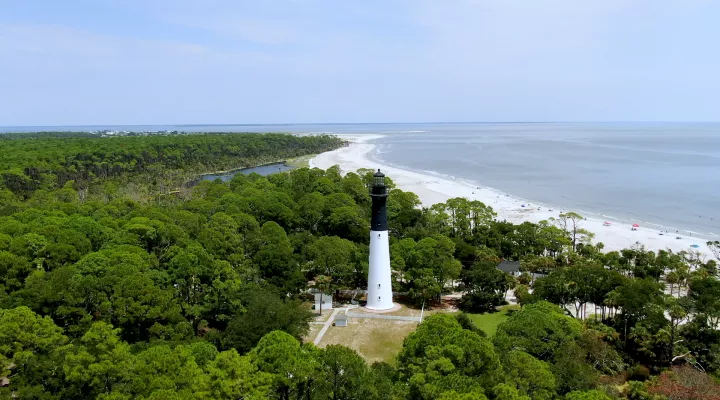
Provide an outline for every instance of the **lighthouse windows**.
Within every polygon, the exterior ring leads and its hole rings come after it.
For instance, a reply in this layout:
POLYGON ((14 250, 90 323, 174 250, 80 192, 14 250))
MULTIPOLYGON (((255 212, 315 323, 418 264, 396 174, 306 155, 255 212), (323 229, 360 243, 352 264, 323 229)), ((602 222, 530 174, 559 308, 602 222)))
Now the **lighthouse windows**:
POLYGON ((378 301, 382 300, 381 299, 381 296, 378 296, 378 301))
POLYGON ((382 288, 381 287, 381 284, 378 284, 378 289, 382 288))
POLYGON ((381 234, 378 234, 378 238, 382 237, 381 236, 381 234))

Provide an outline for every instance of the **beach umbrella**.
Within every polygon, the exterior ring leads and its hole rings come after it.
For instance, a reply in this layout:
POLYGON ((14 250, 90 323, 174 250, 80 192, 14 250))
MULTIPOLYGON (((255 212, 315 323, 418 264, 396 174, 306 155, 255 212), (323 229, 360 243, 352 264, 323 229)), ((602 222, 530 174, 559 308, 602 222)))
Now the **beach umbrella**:
POLYGON ((699 248, 700 246, 697 244, 693 244, 689 247, 695 248, 699 248))
POLYGON ((640 227, 639 224, 635 223, 637 224, 633 224, 632 227, 636 228, 640 227))
POLYGON ((604 221, 603 225, 604 224, 606 226, 610 226, 612 223, 608 221, 604 221))

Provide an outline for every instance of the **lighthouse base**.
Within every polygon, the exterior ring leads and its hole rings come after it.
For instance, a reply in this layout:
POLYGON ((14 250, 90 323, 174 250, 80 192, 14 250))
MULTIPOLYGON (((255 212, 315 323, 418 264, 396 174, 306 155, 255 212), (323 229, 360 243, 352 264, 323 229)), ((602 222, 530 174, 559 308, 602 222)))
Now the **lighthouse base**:
POLYGON ((394 312, 398 311, 402 309, 402 305, 394 303, 392 308, 383 310, 371 309, 367 307, 363 307, 359 308, 360 311, 368 313, 377 314, 381 314, 394 312))

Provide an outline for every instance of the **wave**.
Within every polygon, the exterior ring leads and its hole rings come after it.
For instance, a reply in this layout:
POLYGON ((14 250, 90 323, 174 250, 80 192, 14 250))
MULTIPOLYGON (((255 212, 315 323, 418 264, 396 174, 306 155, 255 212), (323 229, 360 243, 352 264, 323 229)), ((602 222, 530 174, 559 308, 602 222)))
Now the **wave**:
POLYGON ((702 235, 702 234, 703 233, 694 231, 688 230, 684 230, 684 232, 689 232, 687 233, 702 235))
MULTIPOLYGON (((420 171, 430 175, 441 178, 455 181, 456 177, 452 175, 441 173, 436 171, 426 170, 422 170, 420 171)), ((401 168, 405 169, 412 170, 412 169, 404 167, 401 168)))
POLYGON ((400 134, 401 133, 426 133, 429 131, 419 130, 412 130, 408 131, 387 131, 386 133, 400 134))
POLYGON ((384 154, 389 152, 393 145, 391 144, 381 144, 375 148, 374 151, 375 154, 384 154))

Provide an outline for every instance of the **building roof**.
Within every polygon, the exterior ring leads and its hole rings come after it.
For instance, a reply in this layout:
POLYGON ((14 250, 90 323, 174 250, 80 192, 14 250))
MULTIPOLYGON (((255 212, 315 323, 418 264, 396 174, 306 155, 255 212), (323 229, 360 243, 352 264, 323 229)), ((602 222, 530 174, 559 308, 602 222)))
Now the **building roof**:
POLYGON ((520 270, 520 262, 518 261, 512 261, 504 260, 496 267, 499 269, 504 272, 508 273, 517 272, 520 270))

